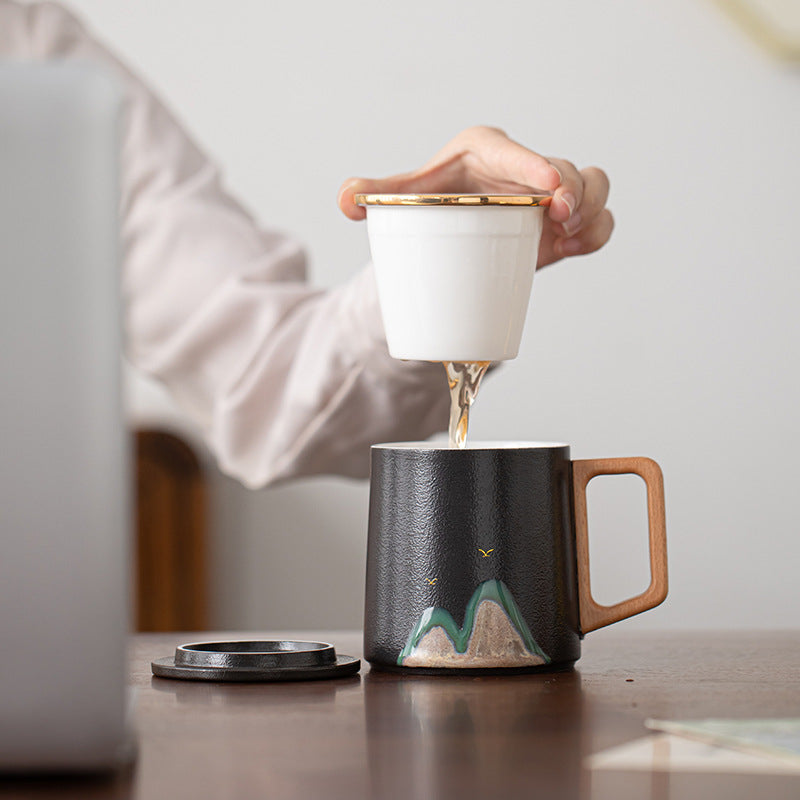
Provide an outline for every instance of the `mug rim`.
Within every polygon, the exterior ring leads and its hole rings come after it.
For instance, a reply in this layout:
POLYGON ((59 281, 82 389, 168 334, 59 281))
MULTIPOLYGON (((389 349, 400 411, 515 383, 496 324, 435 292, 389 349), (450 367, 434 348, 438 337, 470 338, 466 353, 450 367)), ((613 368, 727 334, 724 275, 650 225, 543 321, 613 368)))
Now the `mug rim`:
POLYGON ((461 452, 473 450, 535 450, 570 447, 568 443, 560 442, 507 441, 506 441, 468 441, 465 448, 456 448, 450 447, 448 441, 436 441, 396 442, 378 443, 371 445, 371 449, 446 451, 461 452))
POLYGON ((475 194, 453 193, 429 194, 374 194, 360 193, 355 195, 355 204, 363 206, 464 206, 468 207, 483 206, 523 206, 534 207, 551 205, 552 194, 475 194))

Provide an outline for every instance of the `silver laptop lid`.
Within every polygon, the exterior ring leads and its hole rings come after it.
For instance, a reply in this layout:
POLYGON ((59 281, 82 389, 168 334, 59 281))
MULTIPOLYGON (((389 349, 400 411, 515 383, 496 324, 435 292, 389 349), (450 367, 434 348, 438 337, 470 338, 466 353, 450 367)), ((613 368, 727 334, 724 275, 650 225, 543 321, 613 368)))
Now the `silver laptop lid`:
POLYGON ((127 448, 120 403, 120 320, 117 215, 119 201, 117 174, 120 94, 108 78, 89 66, 70 64, 0 64, 0 769, 93 769, 114 763, 125 740, 125 651, 128 628, 128 487, 127 448))

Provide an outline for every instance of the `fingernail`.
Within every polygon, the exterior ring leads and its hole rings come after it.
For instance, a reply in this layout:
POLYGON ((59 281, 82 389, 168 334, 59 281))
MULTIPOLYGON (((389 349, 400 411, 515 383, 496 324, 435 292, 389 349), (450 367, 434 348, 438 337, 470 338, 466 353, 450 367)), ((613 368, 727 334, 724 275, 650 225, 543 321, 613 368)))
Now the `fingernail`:
POLYGON ((573 236, 575 232, 579 229, 582 223, 582 218, 580 212, 576 210, 567 221, 562 224, 562 226, 567 236, 573 236))
POLYGON ((575 195, 570 192, 565 192, 561 195, 561 199, 566 205, 569 210, 569 215, 572 216, 572 212, 575 211, 575 195))
POLYGON ((570 217, 575 210, 576 204, 576 200, 573 194, 569 192, 564 192, 561 196, 561 200, 568 206, 570 217))
POLYGON ((577 255, 581 250, 582 246, 580 241, 577 238, 563 239, 560 244, 560 249, 563 255, 566 256, 577 255))

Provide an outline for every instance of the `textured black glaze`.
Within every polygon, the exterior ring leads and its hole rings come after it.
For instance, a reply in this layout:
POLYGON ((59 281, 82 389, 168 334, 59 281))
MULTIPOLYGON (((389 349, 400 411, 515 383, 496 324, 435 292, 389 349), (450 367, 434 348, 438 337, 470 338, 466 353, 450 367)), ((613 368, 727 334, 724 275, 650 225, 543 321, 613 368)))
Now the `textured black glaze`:
POLYGON ((479 584, 490 579, 500 580, 508 587, 535 639, 557 668, 579 659, 580 648, 569 447, 559 446, 538 448, 438 449, 373 447, 372 452, 365 620, 365 658, 373 664, 397 667, 398 656, 422 613, 431 606, 447 609, 461 626, 467 603, 479 584), (480 552, 494 550, 487 558, 480 552))

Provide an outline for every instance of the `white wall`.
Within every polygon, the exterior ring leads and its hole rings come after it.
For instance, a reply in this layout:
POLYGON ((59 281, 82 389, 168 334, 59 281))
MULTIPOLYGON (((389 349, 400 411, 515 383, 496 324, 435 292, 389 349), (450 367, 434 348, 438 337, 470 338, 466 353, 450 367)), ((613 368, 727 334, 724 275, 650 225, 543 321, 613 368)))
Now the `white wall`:
MULTIPOLYGON (((539 273, 521 355, 487 382, 472 415, 475 438, 562 439, 573 443, 574 457, 648 454, 661 462, 666 477, 672 594, 664 607, 624 624, 636 627, 796 627, 800 538, 796 510, 799 400, 797 303, 800 278, 796 236, 799 180, 800 71, 769 60, 709 2, 620 0, 600 3, 410 0, 401 3, 160 0, 73 0, 95 28, 154 83, 227 172, 229 186, 261 219, 296 232, 310 247, 315 281, 327 286, 343 279, 367 258, 365 231, 339 215, 334 204, 338 184, 350 174, 383 175, 417 166, 462 127, 480 122, 500 126, 537 150, 608 170, 617 228, 610 245, 601 253, 539 273)), ((217 624, 235 627, 359 627, 361 618, 367 488, 361 484, 325 478, 252 494, 220 478, 215 531, 217 624)), ((608 601, 640 587, 644 579, 643 491, 632 479, 604 479, 590 494, 598 595, 608 601)), ((160 409, 160 401, 138 393, 137 414, 160 409)))

